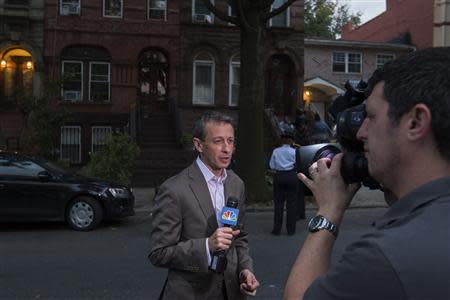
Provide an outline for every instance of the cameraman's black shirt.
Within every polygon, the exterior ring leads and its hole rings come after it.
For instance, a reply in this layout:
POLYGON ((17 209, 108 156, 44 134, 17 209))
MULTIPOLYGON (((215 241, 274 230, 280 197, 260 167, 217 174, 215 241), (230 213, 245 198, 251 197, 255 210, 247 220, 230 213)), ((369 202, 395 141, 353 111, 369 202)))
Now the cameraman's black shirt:
POLYGON ((450 299, 450 176, 426 184, 397 201, 382 218, 376 222, 374 231, 361 237, 361 239, 348 247, 344 253, 338 265, 330 270, 327 275, 314 281, 306 292, 304 299, 326 300, 331 299, 398 300, 407 299, 446 300, 450 299))

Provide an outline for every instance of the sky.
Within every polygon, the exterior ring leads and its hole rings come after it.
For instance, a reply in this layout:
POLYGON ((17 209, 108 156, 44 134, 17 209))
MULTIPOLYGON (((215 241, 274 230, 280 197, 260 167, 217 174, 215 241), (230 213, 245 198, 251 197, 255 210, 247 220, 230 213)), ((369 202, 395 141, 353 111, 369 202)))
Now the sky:
POLYGON ((362 24, 368 21, 383 12, 386 8, 386 0, 339 0, 339 3, 347 4, 349 7, 351 12, 356 12, 360 11, 362 14, 361 18, 362 24))

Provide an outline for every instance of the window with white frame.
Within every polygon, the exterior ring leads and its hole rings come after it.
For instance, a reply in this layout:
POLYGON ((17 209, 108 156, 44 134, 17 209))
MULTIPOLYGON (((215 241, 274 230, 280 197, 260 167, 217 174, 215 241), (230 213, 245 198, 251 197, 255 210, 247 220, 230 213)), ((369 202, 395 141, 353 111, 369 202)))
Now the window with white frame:
POLYGON ((194 60, 193 67, 193 104, 208 105, 214 104, 214 90, 215 66, 214 62, 209 55, 200 55, 194 60))
POLYGON ((105 144, 105 139, 111 134, 112 130, 111 126, 93 126, 91 129, 91 149, 92 153, 100 151, 104 148, 105 144))
MULTIPOLYGON (((192 12, 193 22, 198 23, 207 23, 212 24, 214 20, 214 16, 212 12, 204 5, 203 0, 192 0, 192 12)), ((212 5, 214 5, 214 0, 210 0, 212 5)))
POLYGON ((240 77, 240 62, 239 57, 234 56, 230 61, 229 72, 230 70, 229 77, 229 105, 232 106, 237 106, 238 104, 239 95, 240 77))
POLYGON ((339 52, 333 52, 333 58, 332 71, 338 73, 362 73, 362 57, 361 53, 339 52))
POLYGON ((167 0, 148 0, 148 19, 165 20, 167 19, 167 0))
POLYGON ((83 90, 82 80, 83 76, 83 66, 82 62, 78 61, 62 61, 63 84, 62 95, 62 99, 66 101, 77 102, 82 100, 83 90))
POLYGON ((61 129, 60 155, 60 158, 68 160, 72 163, 81 163, 81 126, 62 126, 61 129))
POLYGON ((103 102, 110 101, 111 96, 111 92, 110 88, 111 84, 111 59, 108 51, 100 47, 84 47, 70 46, 63 49, 61 53, 61 65, 62 75, 61 73, 62 83, 61 96, 63 100, 74 102, 103 102))
POLYGON ((386 63, 395 59, 395 55, 391 54, 377 54, 376 57, 376 64, 377 68, 379 68, 381 67, 386 63))
POLYGON ((89 100, 95 102, 104 102, 109 101, 110 97, 110 64, 103 62, 89 62, 89 100))
MULTIPOLYGON (((290 25, 290 9, 288 6, 288 8, 279 14, 270 19, 270 26, 275 27, 289 27, 290 25)), ((280 7, 288 0, 275 0, 272 5, 271 10, 275 10, 275 9, 280 7)))
POLYGON ((60 15, 79 15, 80 13, 80 0, 60 0, 60 5, 59 9, 60 11, 60 15))
POLYGON ((108 17, 110 17, 121 18, 123 14, 123 0, 103 0, 103 16, 108 17))

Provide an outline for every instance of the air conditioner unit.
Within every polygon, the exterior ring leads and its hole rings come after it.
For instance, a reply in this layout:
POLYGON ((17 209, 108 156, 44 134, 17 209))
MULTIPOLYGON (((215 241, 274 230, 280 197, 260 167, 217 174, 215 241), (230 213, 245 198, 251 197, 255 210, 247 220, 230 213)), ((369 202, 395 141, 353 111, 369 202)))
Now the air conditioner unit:
POLYGON ((64 91, 64 100, 71 101, 81 101, 81 92, 79 91, 64 91))
POLYGON ((80 7, 79 3, 63 3, 61 9, 61 15, 78 15, 80 11, 80 7))
POLYGON ((153 4, 154 2, 154 7, 152 8, 159 9, 165 9, 166 7, 166 1, 154 1, 153 4))
POLYGON ((196 14, 194 17, 194 21, 198 23, 207 23, 211 24, 212 22, 212 20, 211 15, 201 14, 196 14))

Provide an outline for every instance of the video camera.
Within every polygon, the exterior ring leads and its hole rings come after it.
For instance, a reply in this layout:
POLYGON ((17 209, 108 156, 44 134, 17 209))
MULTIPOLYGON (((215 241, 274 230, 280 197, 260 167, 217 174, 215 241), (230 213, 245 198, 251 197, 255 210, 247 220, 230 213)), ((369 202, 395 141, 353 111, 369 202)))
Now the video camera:
POLYGON ((336 137, 339 144, 332 144, 328 143, 303 146, 298 149, 300 160, 297 171, 309 175, 308 168, 316 161, 322 158, 328 158, 332 159, 337 153, 344 152, 341 168, 341 175, 347 184, 359 182, 372 189, 379 189, 380 185, 369 175, 367 158, 364 155, 363 142, 357 139, 356 135, 366 116, 365 107, 364 102, 366 98, 365 92, 368 84, 364 81, 349 80, 345 83, 346 93, 336 98, 329 111, 336 124, 336 137))

